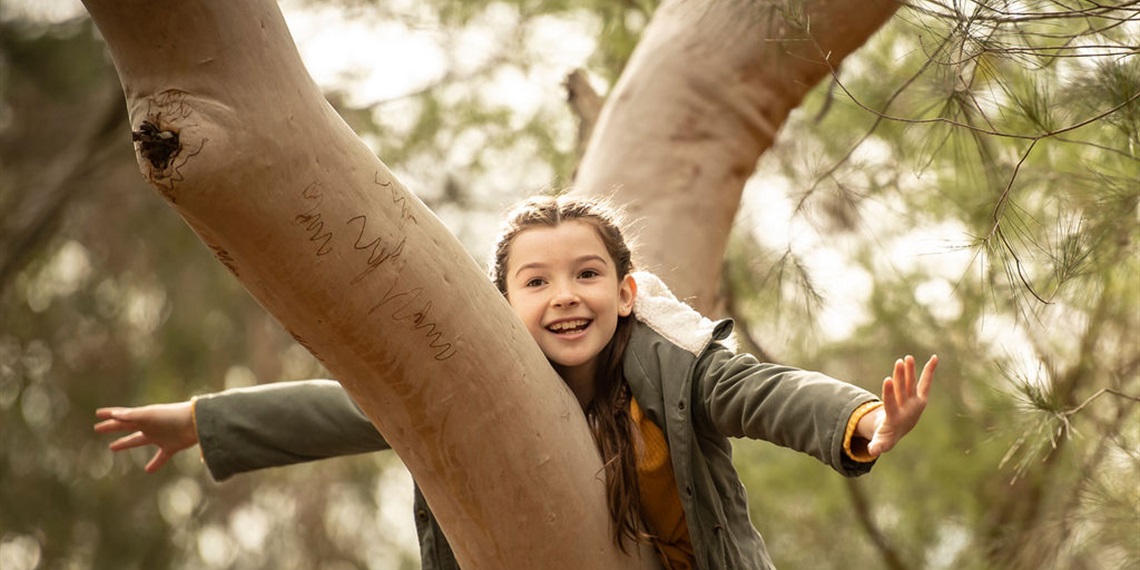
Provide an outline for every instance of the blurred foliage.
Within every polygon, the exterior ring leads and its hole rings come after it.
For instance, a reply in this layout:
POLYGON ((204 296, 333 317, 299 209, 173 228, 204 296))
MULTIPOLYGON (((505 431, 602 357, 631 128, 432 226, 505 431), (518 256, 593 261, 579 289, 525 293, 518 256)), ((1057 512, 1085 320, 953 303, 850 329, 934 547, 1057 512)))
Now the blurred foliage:
MULTIPOLYGON (((898 354, 942 356, 933 404, 922 424, 866 478, 848 483, 807 458, 755 442, 739 442, 736 459, 751 495, 753 517, 781 568, 1124 568, 1140 566, 1140 255, 1140 57, 1140 13, 1135 2, 1018 5, 984 1, 960 9, 934 2, 909 5, 794 113, 748 188, 725 273, 740 332, 771 358, 827 372, 875 391, 898 354)), ((252 300, 138 174, 115 75, 88 19, 39 23, 0 17, 0 260, 11 269, 0 274, 0 561, 3 570, 42 568, 418 568, 406 473, 391 455, 353 457, 251 474, 217 485, 189 452, 153 476, 142 472, 148 452, 113 455, 91 430, 96 407, 184 400, 195 393, 325 373, 252 300)), ((573 118, 557 96, 521 111, 498 98, 490 87, 507 75, 533 82, 553 45, 538 31, 555 19, 593 36, 596 43, 584 65, 602 86, 615 82, 657 2, 511 0, 507 2, 297 0, 292 10, 335 10, 350 18, 438 31, 446 64, 441 76, 392 99, 360 101, 349 86, 329 86, 328 97, 352 126, 481 258, 492 221, 505 204, 545 186, 566 185, 576 163, 573 118), (475 63, 461 58, 463 32, 488 29, 498 41, 475 63)))
POLYGON ((763 158, 726 263, 735 312, 768 354, 829 372, 875 390, 898 354, 942 356, 933 403, 918 430, 878 465, 873 475, 848 485, 776 458, 770 448, 750 443, 738 447, 738 463, 755 467, 751 489, 783 490, 752 494, 753 510, 781 568, 1133 568, 1140 565, 1140 210, 1140 25, 1137 3, 979 3, 969 4, 913 3, 820 86, 790 119, 772 151, 763 158), (789 237, 766 232, 755 222, 773 208, 789 214, 789 237), (791 502, 780 480, 808 481, 791 502), (861 520, 858 494, 870 499, 861 520), (841 523, 820 528, 820 514, 841 523))

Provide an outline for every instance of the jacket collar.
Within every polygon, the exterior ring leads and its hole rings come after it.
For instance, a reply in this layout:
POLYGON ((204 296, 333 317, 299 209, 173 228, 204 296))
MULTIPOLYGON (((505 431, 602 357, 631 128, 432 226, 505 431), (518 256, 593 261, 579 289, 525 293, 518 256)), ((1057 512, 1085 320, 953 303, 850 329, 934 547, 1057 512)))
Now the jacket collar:
POLYGON ((655 275, 648 272, 639 271, 631 273, 637 285, 637 294, 635 299, 634 312, 637 319, 674 344, 697 356, 706 349, 711 342, 719 341, 731 350, 735 351, 735 340, 731 335, 733 325, 731 320, 713 321, 705 317, 685 303, 676 298, 663 281, 655 275))

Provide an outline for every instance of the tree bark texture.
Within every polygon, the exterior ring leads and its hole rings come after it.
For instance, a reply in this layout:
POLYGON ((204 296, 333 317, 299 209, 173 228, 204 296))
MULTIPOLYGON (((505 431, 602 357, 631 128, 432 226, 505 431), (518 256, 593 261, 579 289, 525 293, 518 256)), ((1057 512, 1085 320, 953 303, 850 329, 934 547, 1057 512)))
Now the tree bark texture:
POLYGON ((188 0, 174 3, 149 0, 84 0, 110 50, 124 90, 139 163, 144 174, 250 293, 336 376, 382 432, 419 482, 464 568, 627 568, 639 565, 612 546, 599 459, 577 403, 503 299, 450 232, 390 172, 335 113, 306 71, 274 0, 188 0))
POLYGON ((753 174, 758 157, 771 145, 781 125, 810 89, 884 24, 899 6, 892 0, 810 0, 806 1, 676 0, 664 2, 650 22, 623 73, 609 95, 575 178, 575 192, 615 196, 632 217, 642 266, 661 275, 677 295, 705 314, 721 314, 718 292, 723 256, 745 182, 753 174))

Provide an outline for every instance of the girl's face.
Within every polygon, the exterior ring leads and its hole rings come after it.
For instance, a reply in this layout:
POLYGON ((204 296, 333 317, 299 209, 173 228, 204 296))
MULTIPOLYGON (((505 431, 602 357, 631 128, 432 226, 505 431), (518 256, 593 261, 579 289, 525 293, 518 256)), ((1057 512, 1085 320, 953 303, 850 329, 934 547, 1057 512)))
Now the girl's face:
POLYGON ((631 313, 637 289, 631 276, 619 279, 617 268, 595 228, 589 222, 573 220, 551 227, 536 227, 519 232, 511 243, 506 266, 507 298, 543 352, 572 387, 581 382, 592 382, 598 354, 603 350, 615 333, 619 316, 627 316, 631 313))

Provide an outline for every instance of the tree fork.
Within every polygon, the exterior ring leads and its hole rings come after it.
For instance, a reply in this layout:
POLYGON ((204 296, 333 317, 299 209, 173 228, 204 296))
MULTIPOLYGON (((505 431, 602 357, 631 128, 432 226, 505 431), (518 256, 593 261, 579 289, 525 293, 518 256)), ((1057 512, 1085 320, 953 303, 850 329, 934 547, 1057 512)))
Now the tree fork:
POLYGON ((464 568, 632 568, 652 557, 625 557, 612 543, 598 455, 577 403, 503 299, 459 243, 422 203, 404 188, 329 106, 305 69, 274 0, 157 2, 152 0, 84 0, 107 43, 123 86, 141 170, 220 260, 288 331, 328 367, 373 421, 417 479, 464 568))
POLYGON ((745 183, 752 176, 758 159, 772 144, 781 126, 810 90, 890 19, 900 5, 895 0, 687 1, 665 1, 654 14, 623 73, 609 94, 576 175, 575 191, 608 195, 616 192, 634 219, 639 251, 646 268, 660 274, 677 295, 705 314, 724 314, 719 289, 723 258, 745 183))

